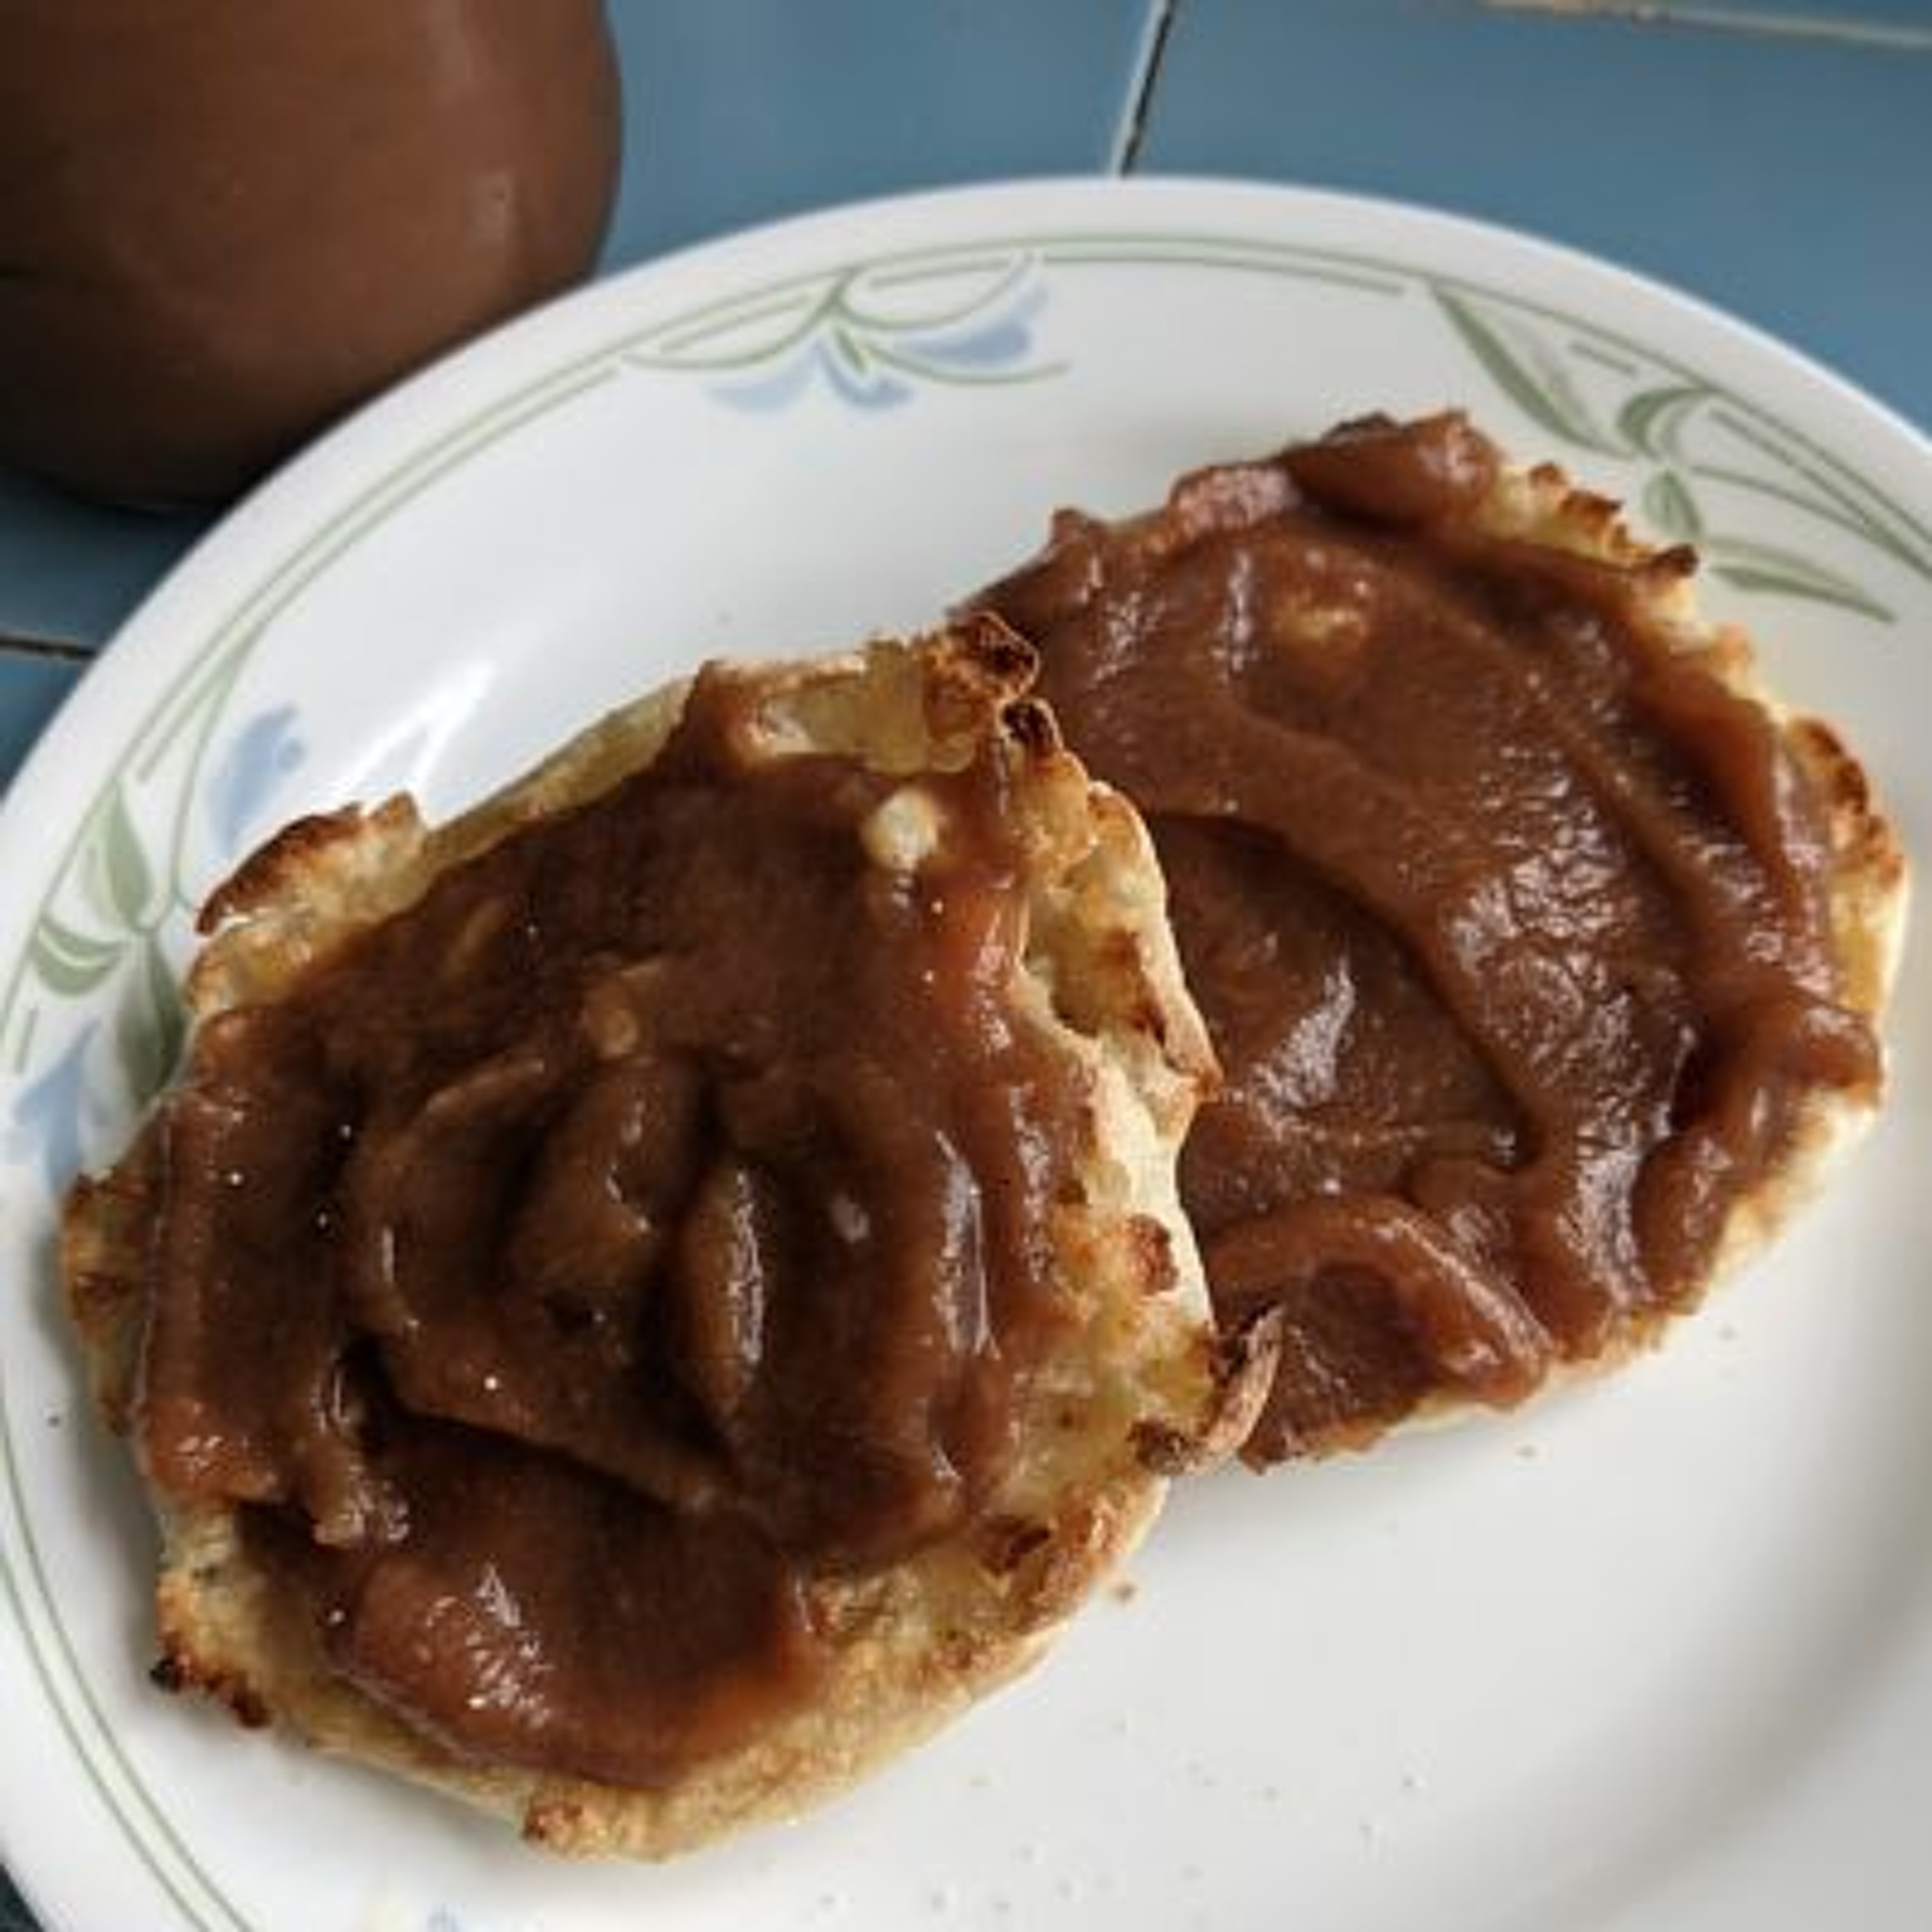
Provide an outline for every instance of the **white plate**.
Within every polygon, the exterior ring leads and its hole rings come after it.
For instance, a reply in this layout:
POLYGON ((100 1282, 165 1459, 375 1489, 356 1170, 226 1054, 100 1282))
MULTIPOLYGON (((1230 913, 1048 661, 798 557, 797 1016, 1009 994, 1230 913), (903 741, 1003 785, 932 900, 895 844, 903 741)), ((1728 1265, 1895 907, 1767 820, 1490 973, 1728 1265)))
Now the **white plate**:
POLYGON ((1663 1354, 1588 1392, 1319 1468, 1202 1482, 1178 1496, 1125 1598, 1103 1598, 1046 1667, 860 1794, 808 1821, 664 1870, 558 1865, 442 1802, 232 1729, 147 1687, 149 1534, 135 1486, 86 1409, 49 1263, 56 1186, 118 1145, 155 1067, 168 966, 183 956, 187 908, 248 842, 294 812, 406 783, 447 812, 622 696, 718 652, 795 650, 918 622, 1034 548, 1055 504, 1143 505, 1181 467, 1270 446, 1351 414, 1464 403, 1517 452, 1556 458, 1705 550, 1710 604, 1750 624, 1780 686, 1842 722, 1914 844, 1932 820, 1932 452, 1894 419, 1762 337, 1612 269, 1484 227, 1351 199, 1208 184, 1051 184, 972 191, 842 212, 735 239, 596 287, 459 356, 349 425, 237 512, 152 600, 78 693, 16 784, 0 830, 0 1206, 5 1269, 0 1805, 9 1859, 53 1928, 328 1932, 1010 1926, 1516 1928, 1921 1927, 1932 1921, 1932 1538, 1929 1205, 1927 1000, 1908 962, 1887 1122, 1829 1198, 1663 1354))

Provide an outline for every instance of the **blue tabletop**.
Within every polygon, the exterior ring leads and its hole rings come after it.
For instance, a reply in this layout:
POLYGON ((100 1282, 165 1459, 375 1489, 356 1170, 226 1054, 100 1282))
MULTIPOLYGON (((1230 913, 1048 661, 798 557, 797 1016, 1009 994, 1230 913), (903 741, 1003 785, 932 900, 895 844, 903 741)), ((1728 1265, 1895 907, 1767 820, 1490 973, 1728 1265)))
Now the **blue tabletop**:
MULTIPOLYGON (((610 0, 628 104, 624 188, 603 261, 607 271, 747 222, 866 194, 1013 175, 1134 171, 1228 174, 1372 191, 1502 220, 1600 253, 1724 305, 1832 364, 1924 429, 1932 428, 1932 0, 610 0)), ((0 469, 0 784, 98 650, 208 520, 90 508, 0 469)), ((0 1879, 0 1932, 28 1923, 0 1879)))

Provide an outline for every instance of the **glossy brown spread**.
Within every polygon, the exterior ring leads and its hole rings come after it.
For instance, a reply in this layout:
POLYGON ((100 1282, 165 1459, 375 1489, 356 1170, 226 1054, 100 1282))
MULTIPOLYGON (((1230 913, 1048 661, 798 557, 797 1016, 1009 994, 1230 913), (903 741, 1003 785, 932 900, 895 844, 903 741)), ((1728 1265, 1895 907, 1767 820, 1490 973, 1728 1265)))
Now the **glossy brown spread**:
POLYGON ((220 496, 370 392, 489 322, 562 287, 588 267, 602 236, 615 188, 621 119, 616 66, 599 0, 11 0, 0 7, 0 457, 91 491, 132 500, 220 496))
POLYGON ((531 824, 439 878, 418 903, 328 955, 284 996, 212 1020, 158 1121, 163 1184, 152 1244, 138 1436, 150 1476, 170 1498, 240 1504, 250 1544, 304 1592, 333 1664, 352 1682, 459 1754, 649 1786, 741 1739, 808 1691, 820 1652, 812 1580, 880 1567, 968 1522, 1006 1467, 1016 1392, 1063 1312, 1048 1228, 1070 1175, 1082 1096, 1064 1055, 1015 1018, 1023 905, 1010 751, 988 743, 964 769, 918 779, 944 830, 916 871, 870 857, 864 828, 901 782, 839 755, 752 754, 758 685, 707 671, 662 755, 593 802, 531 824))
POLYGON ((1589 1359, 1700 1292, 1731 1209, 1774 1170, 1808 1092, 1874 1082, 1876 1054, 1867 1024, 1841 1006, 1830 933, 1824 808, 1767 713, 1666 643, 1651 610, 1660 578, 1691 567, 1687 553, 1625 566, 1487 532, 1481 512, 1499 476, 1496 450, 1458 416, 1405 425, 1367 422, 1266 461, 1208 470, 1182 481, 1162 512, 1112 525, 1064 513, 1043 556, 982 598, 1042 648, 1046 691, 1075 750, 1148 813, 1169 881, 1184 962, 1226 1069, 1226 1090, 1200 1115, 1184 1156, 1183 1184, 1224 1318, 1285 1307, 1283 1360, 1250 1453, 1264 1460, 1364 1441, 1436 1394, 1514 1401, 1558 1360, 1589 1359))

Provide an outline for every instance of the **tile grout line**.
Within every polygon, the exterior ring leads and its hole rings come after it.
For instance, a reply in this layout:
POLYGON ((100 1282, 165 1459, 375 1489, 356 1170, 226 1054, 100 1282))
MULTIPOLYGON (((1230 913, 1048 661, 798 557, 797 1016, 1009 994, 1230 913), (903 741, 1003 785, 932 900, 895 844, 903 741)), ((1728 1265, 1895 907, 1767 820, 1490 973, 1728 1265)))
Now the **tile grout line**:
POLYGON ((1154 94, 1180 0, 1154 0, 1148 14, 1127 97, 1124 105, 1109 158, 1108 172, 1116 176, 1132 173, 1136 164, 1154 94))
POLYGON ((84 665, 93 662, 98 652, 92 647, 68 641, 26 638, 0 632, 0 662, 10 656, 20 656, 40 661, 51 661, 84 665))
POLYGON ((1932 52, 1932 28, 1892 25, 1882 22, 1835 20, 1821 14, 1775 14, 1664 0, 1478 0, 1484 11, 1537 14, 1582 20, 1614 20, 1663 27, 1675 26, 1777 39, 1827 42, 1874 50, 1932 52))

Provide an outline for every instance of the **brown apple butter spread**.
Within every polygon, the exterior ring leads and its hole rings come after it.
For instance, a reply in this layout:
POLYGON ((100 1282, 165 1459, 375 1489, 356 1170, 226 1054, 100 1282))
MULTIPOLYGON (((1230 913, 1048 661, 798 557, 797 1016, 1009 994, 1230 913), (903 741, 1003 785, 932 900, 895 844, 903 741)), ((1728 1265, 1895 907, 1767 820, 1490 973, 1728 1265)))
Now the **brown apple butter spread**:
MULTIPOLYGON (((1184 962, 1226 1069, 1226 1089, 1198 1117, 1183 1161, 1184 1189, 1224 1318, 1286 1305, 1283 1359, 1249 1454, 1260 1460, 1364 1442, 1438 1394, 1508 1402, 1531 1390, 1553 1362, 1596 1356, 1700 1290, 1730 1210, 1774 1168, 1808 1091, 1870 1086, 1878 1064, 1868 1024, 1841 1006, 1830 936, 1824 808, 1767 713, 1664 638, 1642 569, 1488 532, 1481 512, 1500 476, 1497 452, 1457 415, 1401 426, 1375 419, 1266 460, 1208 470, 1180 482, 1164 510, 1112 526, 1065 512, 1041 557, 981 598, 1041 647, 1043 686, 1075 750, 1148 814, 1169 882, 1184 962)), ((1695 560, 1671 552, 1648 566, 1666 578, 1695 560)))
POLYGON ((287 994, 212 1020, 154 1128, 162 1166, 137 1426, 148 1473, 170 1498, 240 1504, 248 1546, 304 1593, 332 1663, 350 1681, 460 1755, 649 1786, 734 1742, 810 1689, 817 1645, 810 1580, 880 1567, 971 1520, 1006 1465, 1013 1397, 1063 1312, 1047 1229, 1069 1181, 1084 1096, 1064 1058, 1015 1018, 1024 860, 1001 751, 910 782, 838 756, 753 748, 756 684, 707 671, 661 757, 592 802, 536 822, 440 876, 418 902, 320 960, 287 994), (939 843, 914 869, 872 856, 872 816, 908 782, 937 808, 939 843))

